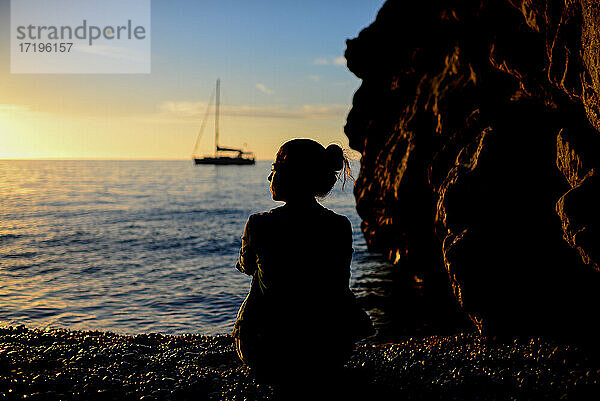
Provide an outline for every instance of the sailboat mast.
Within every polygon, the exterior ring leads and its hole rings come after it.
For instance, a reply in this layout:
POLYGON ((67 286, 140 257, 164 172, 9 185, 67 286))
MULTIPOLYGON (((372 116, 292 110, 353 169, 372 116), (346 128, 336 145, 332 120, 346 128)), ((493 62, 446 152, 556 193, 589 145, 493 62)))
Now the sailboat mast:
POLYGON ((219 145, 218 146, 219 140, 219 116, 220 94, 220 79, 217 79, 216 86, 216 99, 215 120, 215 156, 217 152, 219 145))

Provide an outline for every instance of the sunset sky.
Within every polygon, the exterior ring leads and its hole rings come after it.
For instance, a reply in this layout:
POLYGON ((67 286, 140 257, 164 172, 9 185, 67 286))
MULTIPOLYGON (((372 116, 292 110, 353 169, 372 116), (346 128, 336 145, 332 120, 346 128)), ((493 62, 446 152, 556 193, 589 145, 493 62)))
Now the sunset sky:
MULTIPOLYGON (((311 137, 325 144, 333 142, 348 146, 343 129, 353 94, 361 82, 346 69, 343 56, 346 39, 354 37, 374 19, 384 0, 311 0, 295 1, 190 0, 152 1, 151 49, 152 47, 152 74, 10 74, 10 0, 0 0, 0 158, 18 159, 33 158, 188 159, 217 77, 221 79, 221 145, 238 146, 244 144, 256 153, 258 159, 271 159, 281 143, 293 137, 311 137)), ((212 119, 202 138, 199 154, 211 153, 214 145, 212 119)))

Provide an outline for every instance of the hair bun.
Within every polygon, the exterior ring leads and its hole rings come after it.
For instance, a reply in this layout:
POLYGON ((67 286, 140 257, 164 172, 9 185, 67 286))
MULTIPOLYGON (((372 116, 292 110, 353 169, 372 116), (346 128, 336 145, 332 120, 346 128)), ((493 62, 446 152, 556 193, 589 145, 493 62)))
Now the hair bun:
POLYGON ((344 156, 343 151, 341 147, 335 144, 331 144, 325 149, 326 153, 326 158, 328 166, 335 171, 338 171, 342 169, 344 164, 344 156))

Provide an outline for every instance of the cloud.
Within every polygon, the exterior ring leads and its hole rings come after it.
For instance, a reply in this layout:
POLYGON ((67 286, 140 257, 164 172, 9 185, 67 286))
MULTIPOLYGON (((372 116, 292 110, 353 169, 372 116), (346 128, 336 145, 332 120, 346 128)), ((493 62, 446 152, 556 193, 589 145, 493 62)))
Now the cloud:
POLYGON ((0 104, 0 112, 15 113, 22 113, 27 112, 31 110, 29 106, 25 105, 11 104, 0 104))
POLYGON ((333 63, 334 65, 339 66, 345 66, 346 64, 346 60, 344 56, 340 56, 335 58, 334 57, 333 63))
POLYGON ((345 115, 348 107, 344 105, 320 105, 308 104, 301 107, 302 113, 300 113, 304 115, 313 118, 327 118, 340 115, 345 115))
POLYGON ((166 101, 159 105, 158 109, 160 114, 170 115, 184 117, 194 117, 202 115, 206 112, 207 102, 200 102, 178 101, 166 101))
MULTIPOLYGON (((239 117, 266 118, 291 119, 316 119, 343 118, 347 114, 349 106, 338 104, 306 104, 298 107, 291 108, 278 105, 258 106, 250 106, 246 105, 238 106, 227 106, 221 105, 220 111, 222 116, 239 117)), ((206 113, 207 103, 203 102, 175 101, 165 101, 158 106, 158 113, 152 116, 159 119, 164 120, 171 118, 175 120, 190 119, 202 119, 206 113)))
POLYGON ((274 92, 274 91, 269 89, 264 85, 261 83, 257 83, 256 86, 257 89, 264 93, 268 95, 272 95, 274 92))
POLYGON ((313 81, 315 82, 319 82, 321 79, 322 78, 318 75, 309 75, 308 78, 313 81))
POLYGON ((332 56, 327 56, 329 57, 323 57, 317 58, 313 61, 312 65, 324 65, 345 66, 346 64, 346 60, 344 56, 340 56, 336 57, 332 56))

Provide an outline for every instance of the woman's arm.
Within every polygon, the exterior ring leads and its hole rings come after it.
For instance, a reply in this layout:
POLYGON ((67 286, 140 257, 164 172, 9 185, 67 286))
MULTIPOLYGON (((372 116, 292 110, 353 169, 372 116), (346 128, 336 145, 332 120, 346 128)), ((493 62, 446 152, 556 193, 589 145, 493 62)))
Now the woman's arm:
POLYGON ((236 267, 240 272, 253 276, 257 268, 257 256, 252 243, 251 228, 253 219, 253 215, 251 215, 246 223, 242 237, 242 244, 240 250, 240 255, 236 267))

